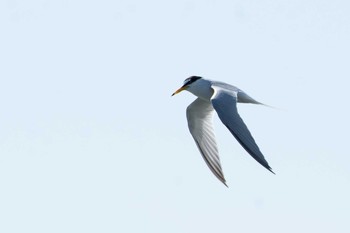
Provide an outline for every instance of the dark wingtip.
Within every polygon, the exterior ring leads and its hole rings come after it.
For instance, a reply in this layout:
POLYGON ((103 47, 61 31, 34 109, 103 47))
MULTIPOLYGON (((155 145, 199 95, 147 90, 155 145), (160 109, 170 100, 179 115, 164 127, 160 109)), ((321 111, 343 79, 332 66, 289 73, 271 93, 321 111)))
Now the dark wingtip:
POLYGON ((276 175, 274 171, 273 171, 271 167, 266 168, 272 173, 275 175, 276 175))
POLYGON ((226 181, 223 177, 223 179, 218 179, 228 188, 229 188, 227 184, 226 185, 226 181))

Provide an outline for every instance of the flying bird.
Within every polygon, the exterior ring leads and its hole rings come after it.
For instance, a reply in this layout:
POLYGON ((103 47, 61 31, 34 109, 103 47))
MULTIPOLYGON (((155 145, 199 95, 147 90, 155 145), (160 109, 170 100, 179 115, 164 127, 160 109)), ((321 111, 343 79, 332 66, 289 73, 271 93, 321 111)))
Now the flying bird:
POLYGON ((186 113, 189 130, 200 152, 206 163, 215 176, 225 185, 227 186, 221 166, 218 150, 214 133, 212 121, 213 114, 215 110, 220 119, 240 144, 254 159, 271 172, 274 173, 259 148, 247 127, 238 113, 237 108, 237 103, 248 103, 264 105, 254 99, 238 88, 229 84, 222 82, 210 80, 197 76, 191 76, 185 80, 183 85, 171 95, 172 96, 186 90, 198 97, 187 108, 186 113))

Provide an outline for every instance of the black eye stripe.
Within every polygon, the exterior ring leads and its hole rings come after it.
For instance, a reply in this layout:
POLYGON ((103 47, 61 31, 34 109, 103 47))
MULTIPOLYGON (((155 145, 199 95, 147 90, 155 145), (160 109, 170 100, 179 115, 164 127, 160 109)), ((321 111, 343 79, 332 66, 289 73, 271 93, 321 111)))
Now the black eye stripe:
POLYGON ((186 86, 194 82, 199 79, 201 79, 201 77, 199 76, 192 76, 188 78, 184 81, 184 85, 182 86, 186 86))

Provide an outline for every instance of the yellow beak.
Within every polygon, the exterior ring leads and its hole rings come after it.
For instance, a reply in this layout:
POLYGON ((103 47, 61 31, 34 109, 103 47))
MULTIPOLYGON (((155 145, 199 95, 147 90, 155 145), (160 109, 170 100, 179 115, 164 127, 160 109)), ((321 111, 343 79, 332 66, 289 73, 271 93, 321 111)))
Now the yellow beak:
POLYGON ((176 94, 180 93, 182 91, 187 89, 187 86, 182 86, 182 87, 175 91, 172 95, 173 96, 176 94))

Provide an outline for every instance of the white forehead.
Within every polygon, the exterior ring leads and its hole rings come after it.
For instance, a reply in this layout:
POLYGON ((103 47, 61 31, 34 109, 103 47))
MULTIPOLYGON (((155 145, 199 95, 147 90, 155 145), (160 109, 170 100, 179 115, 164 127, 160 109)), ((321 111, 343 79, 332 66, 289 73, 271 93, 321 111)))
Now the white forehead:
POLYGON ((194 82, 199 79, 201 79, 201 77, 199 76, 192 76, 190 77, 186 79, 185 78, 184 85, 188 85, 194 82))
POLYGON ((191 78, 188 78, 184 80, 184 84, 189 84, 187 83, 191 82, 191 78))

